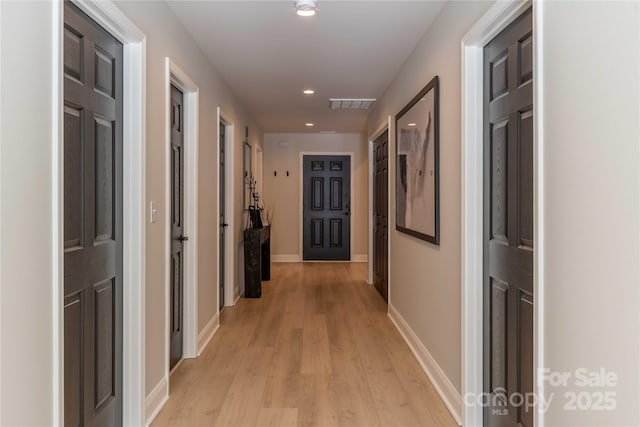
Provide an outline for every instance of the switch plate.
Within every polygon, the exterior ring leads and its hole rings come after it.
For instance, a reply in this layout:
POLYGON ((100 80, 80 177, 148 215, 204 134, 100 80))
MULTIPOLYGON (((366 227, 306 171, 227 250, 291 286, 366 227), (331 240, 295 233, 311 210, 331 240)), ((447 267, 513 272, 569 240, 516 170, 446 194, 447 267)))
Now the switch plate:
POLYGON ((155 201, 151 201, 150 203, 149 218, 149 222, 152 224, 156 222, 157 210, 157 204, 155 201))

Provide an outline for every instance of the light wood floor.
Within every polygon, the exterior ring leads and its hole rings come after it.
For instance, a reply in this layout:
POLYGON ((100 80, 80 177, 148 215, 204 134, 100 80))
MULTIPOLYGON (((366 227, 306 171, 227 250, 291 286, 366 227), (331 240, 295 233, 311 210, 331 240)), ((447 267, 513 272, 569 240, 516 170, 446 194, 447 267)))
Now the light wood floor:
POLYGON ((307 263, 303 264, 273 264, 271 281, 263 283, 262 299, 241 299, 236 306, 225 308, 221 314, 221 327, 199 359, 186 359, 171 376, 170 398, 152 426, 449 426, 455 422, 409 349, 387 316, 387 306, 374 288, 366 284, 366 263, 307 263))

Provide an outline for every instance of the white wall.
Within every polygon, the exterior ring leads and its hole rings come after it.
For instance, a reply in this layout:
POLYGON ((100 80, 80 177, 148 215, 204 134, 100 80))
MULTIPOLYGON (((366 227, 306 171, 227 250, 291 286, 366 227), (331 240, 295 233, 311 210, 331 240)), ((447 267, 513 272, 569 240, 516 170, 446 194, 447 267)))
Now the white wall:
POLYGON ((300 152, 354 152, 353 176, 354 194, 352 194, 351 225, 354 231, 353 254, 366 256, 368 248, 368 164, 367 143, 362 134, 327 134, 309 133, 307 134, 264 134, 264 161, 263 174, 265 182, 264 187, 264 199, 266 207, 275 209, 275 219, 272 229, 272 255, 277 256, 303 256, 299 252, 300 224, 300 152), (286 148, 280 147, 280 143, 289 144, 286 148), (277 170, 277 177, 272 173, 277 170), (289 177, 285 176, 288 169, 289 177))
MULTIPOLYGON (((226 199, 236 207, 235 229, 231 230, 235 248, 239 248, 243 223, 241 206, 242 146, 245 124, 250 127, 250 144, 261 144, 261 131, 238 102, 185 29, 164 2, 145 2, 123 1, 116 4, 147 35, 147 55, 146 59, 147 75, 147 199, 156 201, 159 209, 156 224, 147 224, 147 248, 146 321, 147 325, 146 344, 146 392, 150 393, 164 375, 165 293, 165 228, 165 161, 165 128, 164 79, 165 71, 164 58, 169 57, 198 85, 200 105, 199 116, 199 274, 199 331, 203 328, 217 311, 218 297, 218 274, 216 270, 217 246, 218 149, 217 142, 217 107, 220 106, 234 124, 234 164, 236 171, 234 182, 234 194, 226 199)), ((238 285, 238 262, 236 258, 234 272, 234 286, 238 285)))
POLYGON ((52 85, 50 44, 54 3, 15 2, 1 1, 0 6, 1 95, 0 100, 0 233, 2 240, 0 259, 0 343, 0 396, 1 410, 0 425, 51 425, 53 421, 53 376, 52 249, 52 225, 50 217, 52 204, 51 172, 52 168, 52 85))
POLYGON ((544 212, 542 217, 544 262, 544 366, 552 370, 573 371, 577 368, 597 369, 601 367, 618 374, 618 387, 608 389, 617 393, 616 411, 563 411, 564 391, 593 391, 587 388, 552 388, 546 385, 546 394, 555 393, 554 405, 544 419, 546 425, 639 425, 640 325, 640 19, 638 2, 543 2, 535 17, 542 30, 544 68, 542 118, 544 122, 543 149, 544 212))
POLYGON ((437 74, 440 80, 440 245, 436 246, 395 231, 395 135, 393 131, 390 142, 390 165, 391 194, 390 238, 391 248, 390 304, 398 311, 433 357, 455 389, 461 392, 461 185, 460 136, 461 58, 460 45, 462 37, 489 6, 490 2, 456 2, 447 3, 383 96, 377 102, 368 119, 368 134, 373 134, 387 119, 388 115, 394 116, 437 74))

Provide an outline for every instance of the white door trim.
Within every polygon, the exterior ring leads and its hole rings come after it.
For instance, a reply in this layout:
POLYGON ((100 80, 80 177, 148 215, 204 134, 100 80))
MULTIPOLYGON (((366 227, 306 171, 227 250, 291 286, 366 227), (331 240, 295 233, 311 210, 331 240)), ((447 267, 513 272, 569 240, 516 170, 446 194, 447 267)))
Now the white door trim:
MULTIPOLYGON (((225 220, 228 225, 225 237, 225 248, 220 248, 220 198, 218 193, 217 202, 217 217, 216 221, 217 239, 217 250, 220 255, 220 250, 225 250, 224 306, 232 306, 236 303, 235 292, 236 288, 235 279, 235 260, 236 252, 234 249, 235 225, 235 202, 234 179, 235 164, 234 163, 234 138, 235 126, 230 116, 219 107, 217 108, 217 127, 218 131, 217 135, 218 147, 223 143, 225 144, 225 220), (221 121, 226 126, 225 137, 226 141, 220 141, 220 128, 219 128, 221 121)), ((216 263, 218 273, 220 270, 219 257, 218 255, 216 263)), ((219 273, 217 291, 219 296, 219 273)), ((219 160, 219 147, 216 158, 219 160)), ((218 304, 218 316, 219 314, 219 302, 218 304)))
POLYGON ((171 262, 171 189, 172 185, 171 162, 171 84, 182 90, 184 106, 184 143, 183 147, 184 157, 184 199, 183 203, 184 217, 184 235, 190 239, 184 242, 183 311, 184 334, 183 339, 183 358, 196 358, 198 353, 198 149, 199 103, 199 88, 184 71, 167 56, 165 62, 165 145, 166 149, 165 168, 165 308, 165 377, 170 381, 169 365, 170 353, 171 276, 170 270, 171 262))
MULTIPOLYGON (((374 155, 374 143, 376 139, 382 135, 385 130, 388 134, 388 148, 389 162, 391 162, 391 130, 392 116, 388 116, 387 122, 379 126, 377 130, 368 137, 368 166, 369 195, 368 208, 369 219, 368 242, 368 284, 374 285, 374 272, 373 268, 374 258, 373 232, 374 228, 374 209, 373 202, 374 196, 373 192, 374 188, 374 177, 373 173, 375 160, 374 155)), ((391 208, 391 188, 390 186, 391 178, 389 174, 388 181, 388 220, 390 224, 391 218, 390 214, 391 208)), ((388 274, 390 277, 390 237, 391 229, 389 225, 388 245, 389 243, 388 254, 388 274)))
POLYGON ((303 253, 304 227, 303 221, 304 215, 303 209, 304 189, 304 155, 332 156, 350 156, 350 213, 349 217, 350 227, 350 257, 349 261, 354 261, 354 222, 353 220, 356 216, 356 206, 354 202, 355 186, 355 167, 354 163, 355 157, 355 152, 312 152, 300 151, 299 188, 299 261, 305 262, 303 253))
MULTIPOLYGON (((86 0, 72 0, 74 4, 120 41, 123 45, 123 181, 127 183, 123 188, 123 425, 143 425, 145 421, 145 258, 146 144, 146 36, 109 0, 97 2, 86 0)), ((54 17, 52 40, 52 52, 54 60, 53 79, 53 118, 54 152, 52 169, 53 273, 54 299, 53 297, 54 381, 53 418, 56 424, 64 425, 64 342, 63 297, 64 291, 63 268, 64 176, 63 89, 63 35, 64 15, 62 2, 52 2, 54 17)))
POLYGON ((263 185, 263 148, 256 144, 255 148, 256 152, 255 169, 256 173, 254 174, 257 184, 257 191, 261 198, 264 196, 263 191, 264 186, 263 185))
MULTIPOLYGON (((533 4, 530 0, 520 0, 508 2, 496 2, 477 22, 462 39, 462 100, 462 150, 462 195, 462 293, 462 392, 464 405, 463 422, 464 426, 483 426, 483 407, 472 404, 483 391, 483 204, 483 47, 533 4)), ((541 225, 542 194, 541 179, 542 175, 541 152, 541 89, 542 80, 540 47, 541 35, 537 11, 540 4, 536 1, 533 5, 534 85, 535 113, 534 148, 534 225, 536 244, 534 255, 534 295, 535 301, 534 324, 534 373, 537 366, 542 366, 541 350, 542 298, 541 274, 542 270, 541 255, 542 240, 541 225)), ((540 393, 541 389, 534 379, 534 393, 540 393)), ((540 417, 537 413, 534 420, 537 426, 541 423, 540 417)))

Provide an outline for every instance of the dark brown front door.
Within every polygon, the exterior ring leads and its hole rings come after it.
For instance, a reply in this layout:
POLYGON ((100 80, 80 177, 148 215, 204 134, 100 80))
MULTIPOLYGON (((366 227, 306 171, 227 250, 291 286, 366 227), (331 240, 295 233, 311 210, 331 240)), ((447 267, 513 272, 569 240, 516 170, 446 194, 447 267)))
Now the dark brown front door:
POLYGON ((374 282, 376 288, 386 302, 388 299, 388 132, 384 131, 382 135, 375 140, 374 145, 374 169, 373 173, 374 179, 373 199, 374 207, 374 225, 373 260, 374 282))
POLYGON ((512 405, 518 399, 508 399, 516 393, 523 395, 533 392, 533 321, 534 305, 533 282, 533 254, 534 246, 533 223, 533 84, 532 17, 529 9, 484 48, 484 130, 485 165, 484 202, 485 207, 484 318, 484 390, 495 397, 492 406, 485 408, 485 426, 533 426, 533 408, 512 405))
POLYGON ((328 156, 306 155, 303 160, 303 260, 350 260, 350 156, 328 156))
POLYGON ((114 426, 122 424, 122 71, 122 45, 96 23, 69 2, 64 2, 64 11, 64 419, 65 425, 114 426))
POLYGON ((183 191, 184 179, 184 172, 183 167, 184 163, 183 154, 184 134, 183 129, 184 119, 183 96, 182 91, 171 85, 171 171, 172 175, 171 196, 171 279, 170 287, 171 291, 170 324, 170 368, 174 367, 178 361, 182 359, 183 349, 183 291, 184 241, 188 239, 183 235, 184 227, 183 191))

